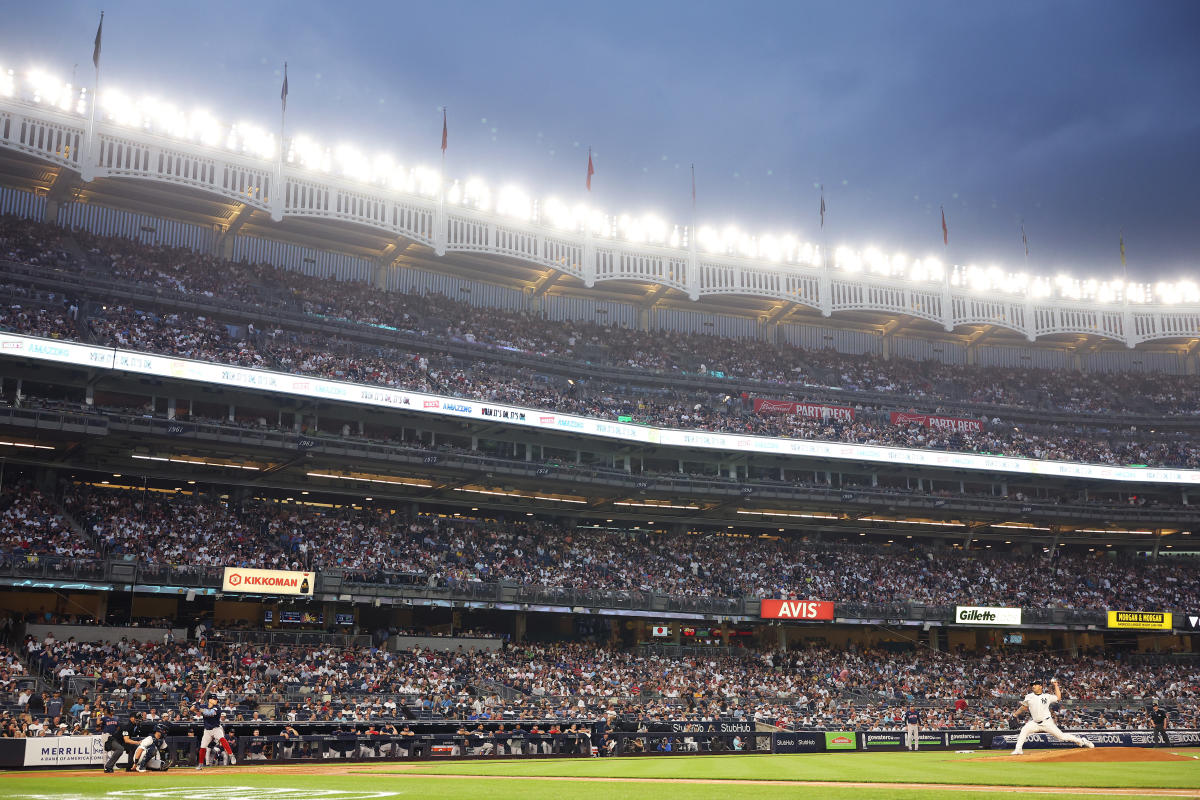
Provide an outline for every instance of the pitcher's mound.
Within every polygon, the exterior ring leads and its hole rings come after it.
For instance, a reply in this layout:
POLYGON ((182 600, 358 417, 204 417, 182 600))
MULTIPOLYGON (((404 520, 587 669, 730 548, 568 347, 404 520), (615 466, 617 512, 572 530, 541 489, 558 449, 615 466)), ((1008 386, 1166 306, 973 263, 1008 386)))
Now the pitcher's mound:
POLYGON ((1133 747, 1099 747, 1092 749, 1075 748, 1067 749, 1027 749, 1023 755, 1010 755, 989 757, 979 760, 1017 762, 1068 762, 1073 763, 1186 761, 1193 760, 1196 756, 1182 755, 1165 748, 1160 749, 1133 747))

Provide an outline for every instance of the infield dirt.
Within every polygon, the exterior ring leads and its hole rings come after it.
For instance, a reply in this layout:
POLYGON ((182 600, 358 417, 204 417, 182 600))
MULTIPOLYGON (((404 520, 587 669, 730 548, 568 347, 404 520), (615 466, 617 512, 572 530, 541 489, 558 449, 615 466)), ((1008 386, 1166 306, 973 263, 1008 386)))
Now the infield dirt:
POLYGON ((1092 749, 1048 749, 1030 750, 1021 755, 1013 755, 995 756, 976 759, 980 761, 1087 763, 1190 761, 1197 757, 1179 754, 1163 748, 1163 750, 1133 747, 1106 747, 1092 749))

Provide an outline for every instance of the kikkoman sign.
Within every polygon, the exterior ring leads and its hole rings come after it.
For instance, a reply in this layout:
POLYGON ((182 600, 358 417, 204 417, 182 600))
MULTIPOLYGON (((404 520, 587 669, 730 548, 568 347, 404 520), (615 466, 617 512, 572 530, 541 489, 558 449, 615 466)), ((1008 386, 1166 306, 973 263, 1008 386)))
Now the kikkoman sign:
POLYGON ((966 625, 1021 625, 1022 611, 1020 607, 990 607, 956 606, 955 623, 966 625))
POLYGON ((228 592, 305 596, 313 596, 316 573, 310 572, 285 571, 225 567, 221 591, 228 592))

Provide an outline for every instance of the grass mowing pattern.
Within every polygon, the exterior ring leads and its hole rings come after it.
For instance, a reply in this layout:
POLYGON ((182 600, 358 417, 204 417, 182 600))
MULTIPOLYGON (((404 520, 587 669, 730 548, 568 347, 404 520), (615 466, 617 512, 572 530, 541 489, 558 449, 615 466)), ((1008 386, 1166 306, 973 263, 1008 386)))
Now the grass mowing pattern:
MULTIPOLYGON (((165 774, 76 776, 68 777, 45 772, 0 777, 0 786, 5 797, 47 800, 152 800, 157 791, 168 790, 171 800, 210 800, 217 795, 223 800, 269 800, 272 789, 290 789, 289 797, 316 796, 323 788, 351 792, 387 792, 399 800, 482 800, 533 800, 537 798, 605 800, 772 800, 795 797, 835 800, 992 800, 1044 800, 1048 795, 1019 792, 932 791, 921 789, 806 787, 799 785, 770 786, 673 784, 570 784, 559 781, 511 781, 482 778, 451 779, 415 776, 385 775, 291 776, 284 774, 263 775, 214 769, 198 774, 188 769, 165 774), (242 792, 216 787, 234 787, 247 787, 242 792)), ((1103 800, 1117 796, 1097 792, 1080 797, 1103 800)), ((696 764, 697 773, 723 772, 696 764)))
POLYGON ((793 781, 813 780, 903 783, 936 783, 1029 786, 1068 786, 1122 788, 1170 788, 1195 789, 1200 786, 1200 761, 1174 762, 1118 763, 1007 762, 979 761, 979 757, 1001 755, 993 751, 964 756, 947 751, 914 753, 900 752, 814 754, 787 756, 686 756, 601 759, 565 759, 538 761, 454 762, 416 766, 411 771, 461 775, 564 776, 650 778, 700 778, 793 781))

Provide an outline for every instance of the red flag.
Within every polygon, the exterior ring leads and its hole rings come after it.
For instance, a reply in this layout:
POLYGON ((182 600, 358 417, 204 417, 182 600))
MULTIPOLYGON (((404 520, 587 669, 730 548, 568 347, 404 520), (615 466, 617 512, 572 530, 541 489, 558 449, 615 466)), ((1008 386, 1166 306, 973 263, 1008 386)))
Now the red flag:
POLYGON ((448 136, 446 109, 443 107, 443 127, 441 143, 441 149, 444 155, 447 148, 448 136))
POLYGON ((281 95, 282 111, 286 112, 286 105, 288 94, 287 64, 285 61, 283 81, 281 91, 281 95))
POLYGON ((824 219, 826 210, 826 206, 825 201, 823 195, 823 184, 821 187, 820 210, 820 226, 823 230, 824 223, 824 219))
POLYGON ((591 149, 589 147, 588 163, 586 177, 586 186, 588 191, 591 192, 591 181, 592 177, 595 173, 595 171, 592 159, 591 149))
POLYGON ((947 225, 943 206, 941 210, 942 216, 942 226, 944 242, 944 245, 948 245, 948 229, 947 225))

